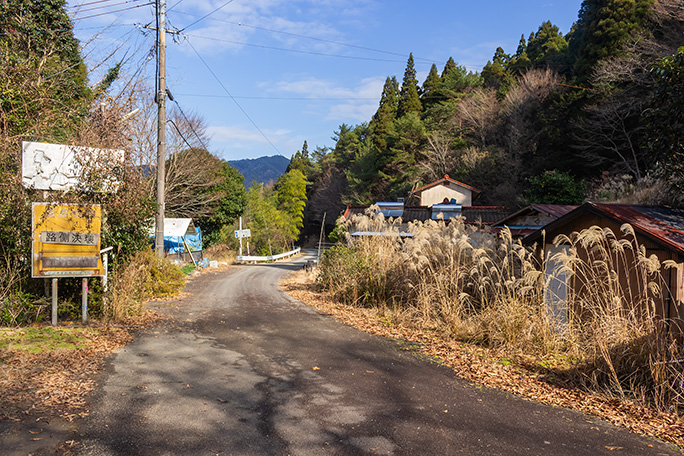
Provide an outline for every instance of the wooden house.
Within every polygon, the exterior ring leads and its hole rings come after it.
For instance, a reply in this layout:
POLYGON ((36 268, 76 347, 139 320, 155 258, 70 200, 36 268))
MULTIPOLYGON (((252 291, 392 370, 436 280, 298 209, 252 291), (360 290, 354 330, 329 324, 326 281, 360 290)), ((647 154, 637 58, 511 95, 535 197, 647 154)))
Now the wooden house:
MULTIPOLYGON (((645 306, 643 299, 638 304, 636 296, 647 296, 657 314, 669 322, 681 321, 684 316, 684 211, 669 208, 614 204, 602 204, 589 202, 578 207, 525 237, 522 243, 536 246, 537 255, 546 259, 544 272, 546 280, 545 301, 550 311, 561 325, 567 322, 569 309, 576 315, 581 315, 583 311, 568 304, 577 301, 574 297, 591 294, 592 288, 601 287, 609 280, 622 290, 626 307, 645 306), (661 291, 656 294, 644 287, 644 281, 634 264, 634 255, 628 248, 622 253, 612 253, 608 260, 617 266, 614 273, 605 271, 606 278, 589 283, 582 272, 577 270, 580 264, 591 266, 595 253, 591 245, 576 243, 577 256, 585 262, 574 266, 572 272, 560 267, 553 254, 568 252, 570 245, 563 243, 554 246, 554 241, 560 234, 572 239, 580 232, 593 227, 608 228, 614 233, 616 241, 636 242, 637 248, 644 249, 646 258, 656 255, 661 264, 668 261, 676 267, 661 268, 659 276, 653 280, 661 291), (633 228, 633 236, 622 228, 626 223, 633 228)), ((641 309, 641 313, 648 314, 648 309, 641 309)))
POLYGON ((420 201, 419 206, 432 206, 438 204, 445 203, 460 204, 463 206, 472 206, 472 202, 480 195, 481 191, 470 186, 450 178, 447 174, 443 178, 418 188, 412 191, 411 195, 419 198, 420 201))

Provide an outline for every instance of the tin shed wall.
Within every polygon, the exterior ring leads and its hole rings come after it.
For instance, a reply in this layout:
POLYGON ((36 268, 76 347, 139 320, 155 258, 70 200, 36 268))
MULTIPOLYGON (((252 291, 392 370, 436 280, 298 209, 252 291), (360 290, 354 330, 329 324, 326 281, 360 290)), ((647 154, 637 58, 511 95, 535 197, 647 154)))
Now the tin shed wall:
MULTIPOLYGON (((680 264, 684 263, 684 258, 677 252, 671 250, 643 235, 636 233, 637 245, 646 249, 647 258, 654 254, 661 263, 661 275, 653 279, 662 292, 658 295, 648 293, 649 297, 653 299, 656 314, 669 320, 677 320, 681 321, 684 314, 681 291, 682 287, 681 274, 677 269, 666 269, 662 267, 662 263, 667 260, 672 260, 680 264)), ((594 226, 611 229, 618 240, 624 239, 631 240, 631 236, 625 236, 621 231, 621 224, 594 214, 588 214, 565 224, 552 232, 547 233, 545 248, 546 253, 553 247, 553 240, 560 234, 569 235, 574 232, 579 232, 594 226)), ((634 267, 634 254, 627 249, 623 255, 611 252, 611 258, 618 272, 618 285, 628 300, 630 296, 637 295, 643 290, 644 284, 643 278, 639 277, 634 267)), ((582 277, 582 271, 575 271, 570 284, 571 296, 578 297, 591 293, 596 285, 586 282, 582 277)), ((579 249, 578 255, 585 263, 589 260, 590 256, 586 250, 579 249)), ((570 310, 580 318, 586 309, 574 308, 570 310)), ((639 311, 645 316, 649 313, 649 309, 643 308, 639 311)))

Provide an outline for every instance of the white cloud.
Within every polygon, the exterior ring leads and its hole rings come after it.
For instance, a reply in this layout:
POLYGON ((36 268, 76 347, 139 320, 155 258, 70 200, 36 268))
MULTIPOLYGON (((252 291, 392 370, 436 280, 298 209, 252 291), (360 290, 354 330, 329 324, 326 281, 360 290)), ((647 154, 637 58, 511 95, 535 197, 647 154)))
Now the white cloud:
POLYGON ((346 87, 337 85, 332 81, 310 77, 304 79, 289 81, 282 81, 274 83, 261 83, 260 86, 270 93, 296 95, 316 100, 324 100, 328 98, 341 99, 341 103, 334 103, 328 107, 323 119, 345 122, 367 122, 377 109, 385 79, 384 77, 371 77, 362 79, 355 87, 346 87))
POLYGON ((268 137, 272 142, 285 137, 291 133, 289 130, 282 129, 269 131, 263 130, 264 135, 254 128, 245 128, 233 126, 211 126, 207 128, 208 134, 215 140, 219 142, 230 142, 234 141, 238 144, 251 143, 263 143, 268 144, 268 140, 264 136, 268 137))

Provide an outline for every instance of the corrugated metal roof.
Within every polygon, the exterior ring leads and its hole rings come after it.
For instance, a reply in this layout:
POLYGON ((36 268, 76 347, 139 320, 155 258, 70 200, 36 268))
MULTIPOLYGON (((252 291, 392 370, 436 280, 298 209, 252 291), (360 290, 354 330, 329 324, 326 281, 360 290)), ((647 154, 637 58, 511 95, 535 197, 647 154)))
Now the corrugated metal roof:
POLYGON ((542 204, 531 204, 530 207, 540 212, 553 217, 558 218, 570 212, 578 207, 577 205, 564 205, 542 204))
POLYGON ((639 206, 612 204, 589 203, 598 210, 634 227, 658 239, 676 249, 684 252, 684 211, 663 207, 639 206))
POLYGON ((596 203, 588 202, 526 237, 523 242, 529 244, 536 242, 542 235, 542 231, 552 232, 564 224, 573 220, 588 212, 613 220, 621 224, 628 223, 640 234, 650 238, 656 242, 673 250, 684 253, 684 210, 661 207, 616 204, 596 203))

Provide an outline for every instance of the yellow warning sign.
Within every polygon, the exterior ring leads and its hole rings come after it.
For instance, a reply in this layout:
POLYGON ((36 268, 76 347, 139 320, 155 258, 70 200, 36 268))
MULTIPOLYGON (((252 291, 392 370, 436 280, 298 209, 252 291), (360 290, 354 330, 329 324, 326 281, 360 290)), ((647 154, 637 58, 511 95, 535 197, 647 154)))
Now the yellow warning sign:
POLYGON ((100 256, 101 216, 101 209, 99 205, 58 204, 45 203, 32 203, 32 277, 37 278, 49 277, 53 278, 64 277, 95 277, 104 275, 104 270, 100 256))

